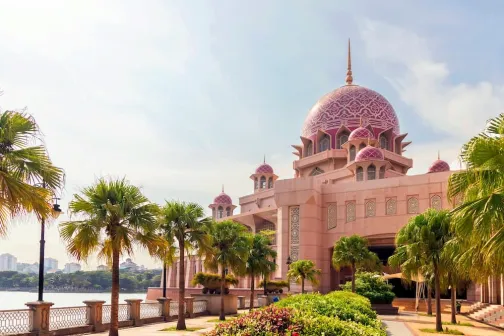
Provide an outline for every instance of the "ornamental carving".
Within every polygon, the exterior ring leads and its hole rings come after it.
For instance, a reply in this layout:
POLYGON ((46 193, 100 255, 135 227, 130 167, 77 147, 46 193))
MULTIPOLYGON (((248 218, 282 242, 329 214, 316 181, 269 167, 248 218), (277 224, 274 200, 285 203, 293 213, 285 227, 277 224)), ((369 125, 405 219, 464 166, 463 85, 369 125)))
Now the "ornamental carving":
POLYGON ((376 204, 375 200, 367 200, 365 204, 365 217, 374 217, 376 214, 376 204))
POLYGON ((356 217, 356 206, 355 202, 348 202, 346 205, 346 222, 350 222, 355 221, 356 217))
POLYGON ((408 197, 407 206, 408 214, 415 214, 419 213, 419 202, 417 197, 410 197, 409 199, 408 197))
POLYGON ((330 203, 327 210, 328 212, 327 221, 328 219, 328 228, 329 230, 335 228, 337 225, 337 204, 335 203, 330 203))
POLYGON ((292 262, 294 262, 298 260, 299 258, 299 246, 291 246, 291 254, 290 254, 292 262))
POLYGON ((299 207, 292 207, 290 211, 291 211, 290 217, 291 219, 291 244, 299 244, 299 207))
POLYGON ((441 210, 442 208, 442 203, 441 196, 439 195, 433 195, 431 198, 430 207, 437 210, 441 210))
POLYGON ((397 203, 395 198, 390 198, 392 199, 388 199, 386 203, 386 215, 396 215, 397 203))

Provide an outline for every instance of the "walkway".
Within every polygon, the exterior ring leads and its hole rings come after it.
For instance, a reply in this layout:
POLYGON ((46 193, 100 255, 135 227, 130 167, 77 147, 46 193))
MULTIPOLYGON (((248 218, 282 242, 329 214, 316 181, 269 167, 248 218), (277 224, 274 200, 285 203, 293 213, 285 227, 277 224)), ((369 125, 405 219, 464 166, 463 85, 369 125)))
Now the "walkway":
POLYGON ((414 336, 410 331, 404 322, 390 321, 383 320, 383 324, 387 327, 387 335, 390 336, 414 336))

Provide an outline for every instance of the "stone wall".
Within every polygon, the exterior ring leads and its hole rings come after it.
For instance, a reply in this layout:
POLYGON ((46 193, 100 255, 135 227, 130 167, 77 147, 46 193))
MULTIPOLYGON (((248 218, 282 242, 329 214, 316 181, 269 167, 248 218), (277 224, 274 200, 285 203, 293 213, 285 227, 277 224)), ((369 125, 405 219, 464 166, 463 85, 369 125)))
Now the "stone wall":
MULTIPOLYGON (((153 301, 161 297, 162 297, 162 287, 149 287, 148 290, 146 300, 149 301, 153 301)), ((244 288, 230 288, 230 293, 237 296, 241 296, 250 297, 250 289, 244 288)), ((178 288, 169 287, 166 291, 166 296, 174 301, 178 300, 179 290, 178 288)), ((202 294, 202 288, 185 288, 185 297, 190 296, 194 294, 202 294)), ((255 290, 255 296, 263 294, 263 288, 255 290)))

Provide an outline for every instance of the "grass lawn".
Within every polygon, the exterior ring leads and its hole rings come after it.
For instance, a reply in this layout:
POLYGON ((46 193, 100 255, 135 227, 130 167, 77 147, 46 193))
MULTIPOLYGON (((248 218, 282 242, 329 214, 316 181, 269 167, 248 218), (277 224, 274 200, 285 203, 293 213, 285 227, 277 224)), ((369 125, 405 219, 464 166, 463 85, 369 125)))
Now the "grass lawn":
POLYGON ((447 325, 462 326, 466 326, 473 327, 474 325, 470 323, 466 322, 457 322, 456 324, 449 322, 442 322, 443 325, 447 325))
POLYGON ((232 315, 226 316, 226 320, 224 321, 222 321, 218 318, 216 318, 212 319, 206 321, 208 322, 213 322, 217 323, 229 321, 235 319, 241 315, 239 314, 234 314, 236 315, 232 315))
POLYGON ((462 332, 454 329, 450 329, 446 328, 441 332, 439 332, 434 329, 426 328, 420 329, 421 332, 430 333, 441 334, 460 335, 465 335, 462 332))
MULTIPOLYGON (((205 328, 203 327, 186 327, 188 328, 184 331, 190 331, 188 332, 197 331, 205 328)), ((172 326, 174 327, 170 327, 159 330, 161 331, 179 331, 176 328, 176 326, 172 326)))

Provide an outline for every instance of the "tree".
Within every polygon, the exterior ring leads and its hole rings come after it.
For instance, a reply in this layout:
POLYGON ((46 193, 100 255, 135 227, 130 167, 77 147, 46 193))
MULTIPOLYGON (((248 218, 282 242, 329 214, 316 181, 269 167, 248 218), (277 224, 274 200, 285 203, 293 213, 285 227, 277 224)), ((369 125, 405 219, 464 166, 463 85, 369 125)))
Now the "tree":
POLYGON ((277 254, 275 250, 271 248, 270 244, 271 242, 270 238, 259 233, 252 236, 252 243, 246 263, 246 272, 249 276, 251 281, 250 310, 252 310, 254 306, 254 301, 255 279, 258 275, 274 272, 276 265, 272 260, 276 257, 277 254))
POLYGON ((315 264, 310 260, 299 260, 292 263, 287 273, 287 276, 289 280, 293 279, 297 283, 301 283, 302 294, 306 293, 305 292, 305 281, 307 280, 314 286, 318 285, 319 281, 318 277, 321 273, 321 270, 315 268, 315 264))
POLYGON ((23 112, 7 111, 0 114, 0 227, 0 237, 7 234, 8 219, 24 212, 33 212, 40 218, 47 218, 51 216, 52 205, 49 201, 52 196, 64 186, 64 174, 62 169, 54 166, 51 161, 45 147, 42 142, 42 136, 39 128, 33 117, 23 112))
POLYGON ((99 257, 106 259, 108 264, 112 264, 111 317, 109 336, 118 336, 119 267, 120 256, 125 254, 132 255, 134 243, 144 247, 152 255, 158 256, 160 252, 166 250, 166 242, 154 232, 157 228, 156 223, 157 206, 149 201, 141 192, 139 188, 130 184, 125 179, 111 180, 101 178, 94 185, 82 189, 80 193, 75 195, 69 206, 71 215, 76 215, 83 219, 72 221, 68 221, 60 224, 60 234, 67 244, 67 251, 79 260, 85 260, 97 251, 99 257))
POLYGON ((231 220, 225 220, 221 222, 215 223, 211 226, 212 246, 212 257, 209 264, 210 268, 216 271, 220 268, 221 280, 221 287, 220 291, 221 299, 221 306, 219 319, 225 321, 224 306, 225 284, 226 271, 230 270, 237 275, 243 275, 246 271, 246 264, 252 245, 252 238, 244 226, 231 220))
POLYGON ((376 265, 378 258, 376 254, 368 250, 367 245, 367 240, 357 235, 353 235, 348 237, 342 237, 335 243, 333 252, 332 261, 334 268, 338 271, 343 267, 350 267, 352 275, 352 292, 355 292, 355 274, 358 267, 364 267, 373 265, 376 265))
MULTIPOLYGON (((440 298, 441 288, 441 279, 446 273, 447 267, 446 260, 443 256, 445 247, 448 241, 453 237, 450 225, 450 219, 448 211, 444 210, 439 211, 434 209, 429 209, 423 213, 411 218, 407 224, 398 233, 396 237, 396 243, 401 252, 406 254, 403 258, 404 262, 401 264, 401 268, 405 275, 411 278, 415 268, 419 266, 421 270, 425 271, 431 269, 433 274, 435 291, 436 317, 436 331, 442 331, 440 298), (414 265, 407 264, 412 261, 414 265)), ((397 264, 392 257, 393 264, 397 264)))
MULTIPOLYGON (((169 201, 162 207, 159 219, 160 221, 160 230, 162 234, 172 248, 167 253, 168 257, 175 253, 174 248, 178 243, 178 257, 180 264, 178 268, 179 274, 179 303, 183 303, 185 298, 185 267, 184 263, 186 251, 193 251, 199 255, 206 255, 205 260, 210 260, 211 256, 208 254, 211 250, 210 239, 208 233, 211 222, 210 218, 206 217, 203 209, 199 204, 174 201, 169 201)), ((177 330, 186 330, 185 317, 185 304, 179 304, 177 330)), ((166 262, 166 255, 163 262, 166 262)))

